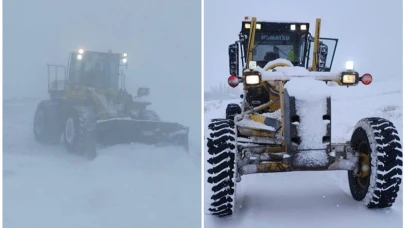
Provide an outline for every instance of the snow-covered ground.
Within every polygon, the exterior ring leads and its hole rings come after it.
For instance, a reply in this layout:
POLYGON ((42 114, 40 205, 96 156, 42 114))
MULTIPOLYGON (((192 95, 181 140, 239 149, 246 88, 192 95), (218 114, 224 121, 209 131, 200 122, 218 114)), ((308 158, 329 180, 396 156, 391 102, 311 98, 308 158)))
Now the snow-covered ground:
MULTIPOLYGON (((396 228, 402 227, 402 209, 403 205, 402 194, 402 186, 396 202, 391 209, 373 210, 365 208, 363 204, 352 199, 348 185, 346 171, 331 171, 329 172, 300 172, 265 174, 256 174, 244 176, 237 187, 236 197, 237 205, 235 214, 229 217, 219 218, 209 215, 205 215, 205 228, 246 228, 250 227, 261 228, 269 227, 280 228, 294 227, 307 228, 319 227, 338 228, 352 228, 356 227, 379 228, 383 227, 396 228)), ((374 82, 368 86, 360 85, 354 88, 338 87, 330 87, 333 93, 332 114, 332 137, 335 143, 349 140, 352 130, 357 121, 364 117, 374 116, 387 118, 392 121, 397 128, 401 137, 403 132, 402 113, 402 79, 391 80, 374 82)), ((205 114, 204 119, 206 128, 210 118, 223 118, 225 114, 225 108, 228 103, 236 103, 240 100, 209 101, 205 103, 205 114)))
POLYGON ((166 227, 181 228, 200 227, 201 219, 201 177, 199 137, 195 137, 200 130, 200 124, 196 123, 190 130, 190 150, 189 154, 178 148, 174 147, 156 148, 152 146, 140 145, 120 145, 100 150, 99 155, 94 161, 88 162, 75 155, 68 154, 62 146, 44 146, 35 142, 32 131, 32 122, 38 99, 28 98, 24 99, 10 99, 4 100, 3 177, 3 210, 4 228, 30 228, 35 227, 48 228, 121 228, 166 227))

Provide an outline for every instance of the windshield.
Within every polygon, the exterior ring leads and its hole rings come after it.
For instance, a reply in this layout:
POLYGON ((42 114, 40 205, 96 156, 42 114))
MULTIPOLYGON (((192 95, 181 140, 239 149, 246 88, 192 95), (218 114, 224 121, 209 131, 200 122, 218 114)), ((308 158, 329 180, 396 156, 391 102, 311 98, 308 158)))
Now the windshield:
POLYGON ((268 34, 264 34, 256 33, 253 51, 253 60, 258 62, 260 66, 261 65, 273 60, 280 58, 286 59, 290 61, 295 65, 300 65, 301 62, 303 62, 305 42, 305 35, 300 35, 291 31, 290 33, 268 34), (262 64, 259 63, 262 62, 262 64))
POLYGON ((120 56, 119 54, 102 53, 94 52, 86 52, 80 57, 77 53, 72 53, 69 72, 69 79, 76 83, 81 84, 92 87, 101 88, 105 88, 118 87, 119 76, 120 56))

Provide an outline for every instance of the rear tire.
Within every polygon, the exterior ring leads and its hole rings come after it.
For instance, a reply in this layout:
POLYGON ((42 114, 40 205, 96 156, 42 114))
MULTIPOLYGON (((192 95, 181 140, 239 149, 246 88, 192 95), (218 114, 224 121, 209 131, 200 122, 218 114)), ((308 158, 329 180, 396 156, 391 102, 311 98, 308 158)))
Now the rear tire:
POLYGON ((68 152, 80 155, 92 161, 97 155, 96 150, 96 120, 94 112, 91 109, 83 107, 75 107, 70 109, 66 116, 65 121, 65 125, 63 137, 65 147, 68 152))
POLYGON ((206 198, 208 204, 209 204, 207 213, 221 217, 225 216, 232 215, 234 210, 235 205, 236 169, 235 157, 237 152, 236 145, 236 130, 233 121, 225 119, 213 119, 208 126, 207 147, 209 152, 206 154, 207 164, 206 183, 211 189, 207 192, 210 196, 206 198))
POLYGON ((58 103, 48 100, 44 100, 39 103, 36 110, 34 118, 33 129, 34 136, 36 141, 42 144, 56 144, 60 142, 61 137, 63 129, 62 124, 62 120, 60 112, 60 106, 58 103))
POLYGON ((358 201, 362 201, 369 208, 384 208, 391 207, 395 201, 400 187, 402 176, 402 147, 400 143, 400 139, 396 129, 392 122, 382 118, 365 118, 358 122, 352 135, 351 142, 352 148, 357 152, 362 152, 368 155, 368 159, 369 175, 365 177, 356 177, 354 171, 348 171, 348 176, 351 193, 354 199, 358 201))

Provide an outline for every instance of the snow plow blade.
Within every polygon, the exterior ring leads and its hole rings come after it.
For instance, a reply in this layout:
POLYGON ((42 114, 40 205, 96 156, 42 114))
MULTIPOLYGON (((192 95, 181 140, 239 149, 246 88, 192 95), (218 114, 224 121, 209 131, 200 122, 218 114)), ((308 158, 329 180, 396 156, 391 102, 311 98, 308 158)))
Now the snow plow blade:
POLYGON ((111 119, 97 122, 97 140, 99 144, 105 145, 109 145, 133 143, 141 143, 158 146, 161 145, 170 145, 183 146, 188 152, 188 136, 189 128, 177 123, 154 121, 149 121, 126 119, 111 119))

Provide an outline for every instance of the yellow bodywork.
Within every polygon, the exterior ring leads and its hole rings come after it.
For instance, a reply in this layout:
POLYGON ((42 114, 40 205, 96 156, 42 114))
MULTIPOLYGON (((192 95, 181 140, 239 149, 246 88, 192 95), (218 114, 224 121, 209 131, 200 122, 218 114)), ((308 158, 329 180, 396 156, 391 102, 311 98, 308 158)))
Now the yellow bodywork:
MULTIPOLYGON (((37 106, 47 113, 48 109, 44 109, 44 105, 51 105, 52 118, 48 118, 54 126, 51 130, 61 135, 65 131, 64 137, 72 139, 68 146, 74 150, 84 150, 90 147, 94 150, 96 143, 103 146, 110 145, 133 143, 139 143, 153 145, 170 145, 183 146, 188 152, 188 136, 189 128, 179 123, 162 121, 157 113, 147 108, 151 103, 139 98, 149 96, 149 88, 139 87, 135 96, 129 93, 125 88, 125 73, 119 68, 127 63, 116 53, 111 53, 88 51, 84 55, 82 49, 77 52, 70 52, 68 66, 48 64, 48 91, 50 99, 42 102, 37 106), (62 69, 64 75, 60 76, 62 69)), ((47 137, 48 131, 43 133, 47 137)))
POLYGON ((266 173, 271 172, 284 172, 289 170, 290 168, 290 167, 287 163, 279 162, 271 162, 267 163, 261 163, 256 166, 258 172, 266 173))
MULTIPOLYGON (((241 126, 239 127, 238 127, 240 132, 243 133, 245 134, 243 135, 248 135, 258 137, 274 137, 276 132, 275 129, 272 131, 269 130, 256 127, 245 127, 241 126)), ((256 114, 252 114, 250 115, 249 116, 249 120, 252 121, 256 122, 263 125, 267 126, 269 126, 265 124, 266 118, 269 118, 262 115, 256 114)))
POLYGON ((316 71, 316 67, 318 63, 317 62, 318 58, 318 54, 317 49, 318 51, 319 46, 320 30, 321 20, 319 17, 317 20, 316 18, 316 23, 314 39, 314 50, 312 62, 312 71, 316 71))
POLYGON ((250 63, 248 62, 251 61, 253 57, 253 50, 255 37, 256 29, 256 17, 253 17, 251 21, 249 40, 248 46, 247 57, 246 63, 250 63))
MULTIPOLYGON (((247 85, 245 80, 247 76, 252 74, 256 75, 259 74, 259 78, 261 78, 261 74, 253 71, 244 71, 249 69, 249 64, 253 59, 254 42, 256 33, 256 27, 257 21, 256 17, 252 17, 250 22, 248 46, 247 45, 246 63, 243 70, 244 72, 242 76, 243 86, 243 90, 246 91, 252 88, 263 88, 269 93, 269 102, 260 106, 255 108, 255 111, 262 111, 267 109, 268 111, 273 112, 280 110, 281 114, 281 121, 284 117, 283 103, 284 105, 283 97, 284 86, 288 81, 265 81, 260 79, 259 84, 253 85, 247 85)), ((317 70, 319 52, 318 52, 320 41, 320 33, 321 19, 317 18, 315 23, 314 46, 314 50, 312 54, 312 66, 307 70, 312 71, 317 70)), ((262 137, 275 137, 274 132, 270 132, 267 130, 253 126, 238 126, 238 129, 242 135, 262 137)), ((253 114, 256 112, 247 111, 248 117, 251 121, 254 121, 260 124, 264 124, 266 117, 258 114, 253 114)), ((286 63, 276 63, 266 67, 265 71, 270 71, 277 67, 290 67, 293 65, 286 63)), ((344 86, 339 78, 334 78, 333 81, 339 85, 344 86)), ((281 128, 277 132, 282 134, 284 131, 283 120, 280 124, 281 128)), ((316 80, 329 81, 332 79, 318 79, 316 80)), ((284 148, 284 140, 280 148, 284 148)))
MULTIPOLYGON (((273 112, 280 110, 281 112, 281 120, 284 116, 283 103, 283 94, 285 81, 265 81, 261 80, 259 85, 247 85, 243 82, 243 89, 246 90, 252 88, 263 87, 269 94, 270 104, 265 107, 270 111, 273 112)), ((249 68, 249 63, 252 59, 256 29, 256 17, 252 17, 251 21, 250 32, 247 50, 247 54, 245 70, 249 68)), ((241 134, 245 135, 261 137, 274 137, 276 133, 254 127, 237 126, 241 134)), ((289 165, 283 164, 267 163, 257 168, 264 170, 269 170, 274 171, 287 169, 289 165)), ((314 42, 314 50, 318 50, 319 43, 321 19, 317 18, 316 22, 314 42)), ((258 114, 250 114, 249 119, 263 125, 266 117, 258 114)), ((265 70, 269 71, 277 67, 287 67, 292 66, 286 63, 277 63, 267 67, 265 70)), ((281 147, 277 147, 267 148, 272 152, 282 152, 286 150, 285 144, 283 140, 281 147)), ((314 51, 313 56, 312 68, 308 70, 316 70, 318 52, 314 51)), ((276 132, 283 133, 283 122, 280 123, 281 128, 276 132)), ((243 81, 245 82, 246 73, 242 77, 243 81)), ((340 81, 336 82, 340 84, 340 81)))
MULTIPOLYGON (((101 99, 101 95, 110 98, 115 98, 118 94, 118 89, 89 89, 88 87, 81 85, 77 85, 73 86, 72 82, 61 80, 53 80, 50 85, 51 89, 55 90, 60 89, 62 84, 64 88, 64 94, 67 101, 84 102, 91 100, 94 105, 95 103, 97 113, 100 119, 106 119, 110 118, 108 111, 106 106, 101 99)), ((124 108, 130 108, 132 105, 124 103, 124 108)))

